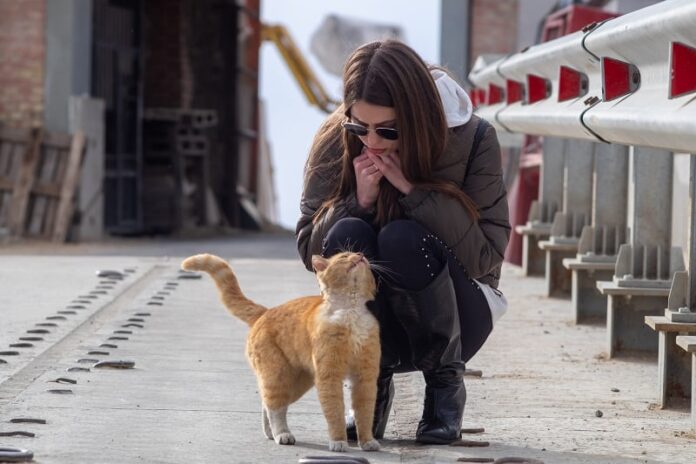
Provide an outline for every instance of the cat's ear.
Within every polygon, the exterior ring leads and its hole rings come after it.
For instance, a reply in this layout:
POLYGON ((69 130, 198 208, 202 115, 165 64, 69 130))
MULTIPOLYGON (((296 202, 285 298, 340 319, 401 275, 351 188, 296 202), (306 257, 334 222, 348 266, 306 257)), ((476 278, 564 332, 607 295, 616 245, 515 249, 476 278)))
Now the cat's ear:
POLYGON ((312 258, 312 264, 315 271, 320 272, 324 271, 328 266, 329 261, 321 256, 319 255, 313 255, 312 258))

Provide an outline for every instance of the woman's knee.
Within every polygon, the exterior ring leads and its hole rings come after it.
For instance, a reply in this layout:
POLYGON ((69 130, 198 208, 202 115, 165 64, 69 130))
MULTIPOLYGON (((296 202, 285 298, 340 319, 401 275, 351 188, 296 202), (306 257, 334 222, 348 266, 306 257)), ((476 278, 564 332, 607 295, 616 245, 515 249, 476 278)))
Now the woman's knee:
POLYGON ((396 220, 389 223, 382 228, 378 236, 378 244, 381 258, 388 261, 399 260, 404 257, 419 251, 424 248, 423 239, 428 235, 428 231, 422 226, 416 222, 411 220, 396 220))
POLYGON ((372 226, 362 219, 353 217, 341 219, 334 224, 329 231, 324 239, 323 246, 323 256, 329 256, 344 251, 358 251, 363 252, 368 257, 376 255, 376 235, 372 226))

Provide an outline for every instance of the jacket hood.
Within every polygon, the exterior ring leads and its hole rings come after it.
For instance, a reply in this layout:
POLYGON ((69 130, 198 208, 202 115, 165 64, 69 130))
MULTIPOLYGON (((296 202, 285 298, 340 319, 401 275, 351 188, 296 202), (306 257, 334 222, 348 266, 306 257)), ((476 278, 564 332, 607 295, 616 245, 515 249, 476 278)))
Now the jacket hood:
POLYGON ((466 123, 470 120, 473 113, 473 106, 470 97, 461 86, 445 72, 439 69, 432 69, 430 72, 434 80, 441 98, 442 103, 447 122, 449 128, 459 126, 466 123))

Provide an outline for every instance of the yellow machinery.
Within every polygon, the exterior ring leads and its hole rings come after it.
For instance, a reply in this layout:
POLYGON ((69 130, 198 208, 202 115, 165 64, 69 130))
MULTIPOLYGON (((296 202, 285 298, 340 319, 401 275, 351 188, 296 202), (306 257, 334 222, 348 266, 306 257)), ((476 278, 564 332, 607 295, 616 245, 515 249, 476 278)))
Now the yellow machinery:
POLYGON ((267 41, 271 41, 275 44, 310 103, 311 104, 318 107, 327 113, 333 112, 340 103, 330 98, 322 85, 317 78, 304 58, 287 30, 284 26, 276 25, 268 25, 264 24, 262 27, 262 40, 267 41))

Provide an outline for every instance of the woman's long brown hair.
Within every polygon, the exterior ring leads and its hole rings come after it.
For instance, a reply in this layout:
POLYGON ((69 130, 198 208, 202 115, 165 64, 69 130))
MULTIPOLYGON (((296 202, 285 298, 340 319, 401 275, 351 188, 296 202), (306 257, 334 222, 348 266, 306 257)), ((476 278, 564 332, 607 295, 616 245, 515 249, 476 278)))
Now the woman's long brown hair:
MULTIPOLYGON (((465 208, 471 218, 477 220, 479 216, 476 205, 455 183, 434 177, 432 172, 447 143, 448 129, 439 94, 426 64, 412 49, 398 41, 388 40, 369 43, 357 48, 344 67, 344 96, 342 106, 327 119, 314 140, 308 161, 306 179, 321 165, 332 162, 329 152, 342 152, 340 173, 337 177, 337 187, 333 194, 315 214, 315 221, 339 200, 355 194, 357 186, 352 160, 361 153, 363 145, 358 137, 342 130, 341 123, 350 117, 350 110, 353 104, 361 100, 370 104, 395 108, 396 126, 399 131, 399 155, 404 176, 414 187, 441 192, 458 200, 465 208)), ((382 179, 376 204, 375 222, 380 226, 404 216, 398 200, 403 195, 386 180, 382 179)))

